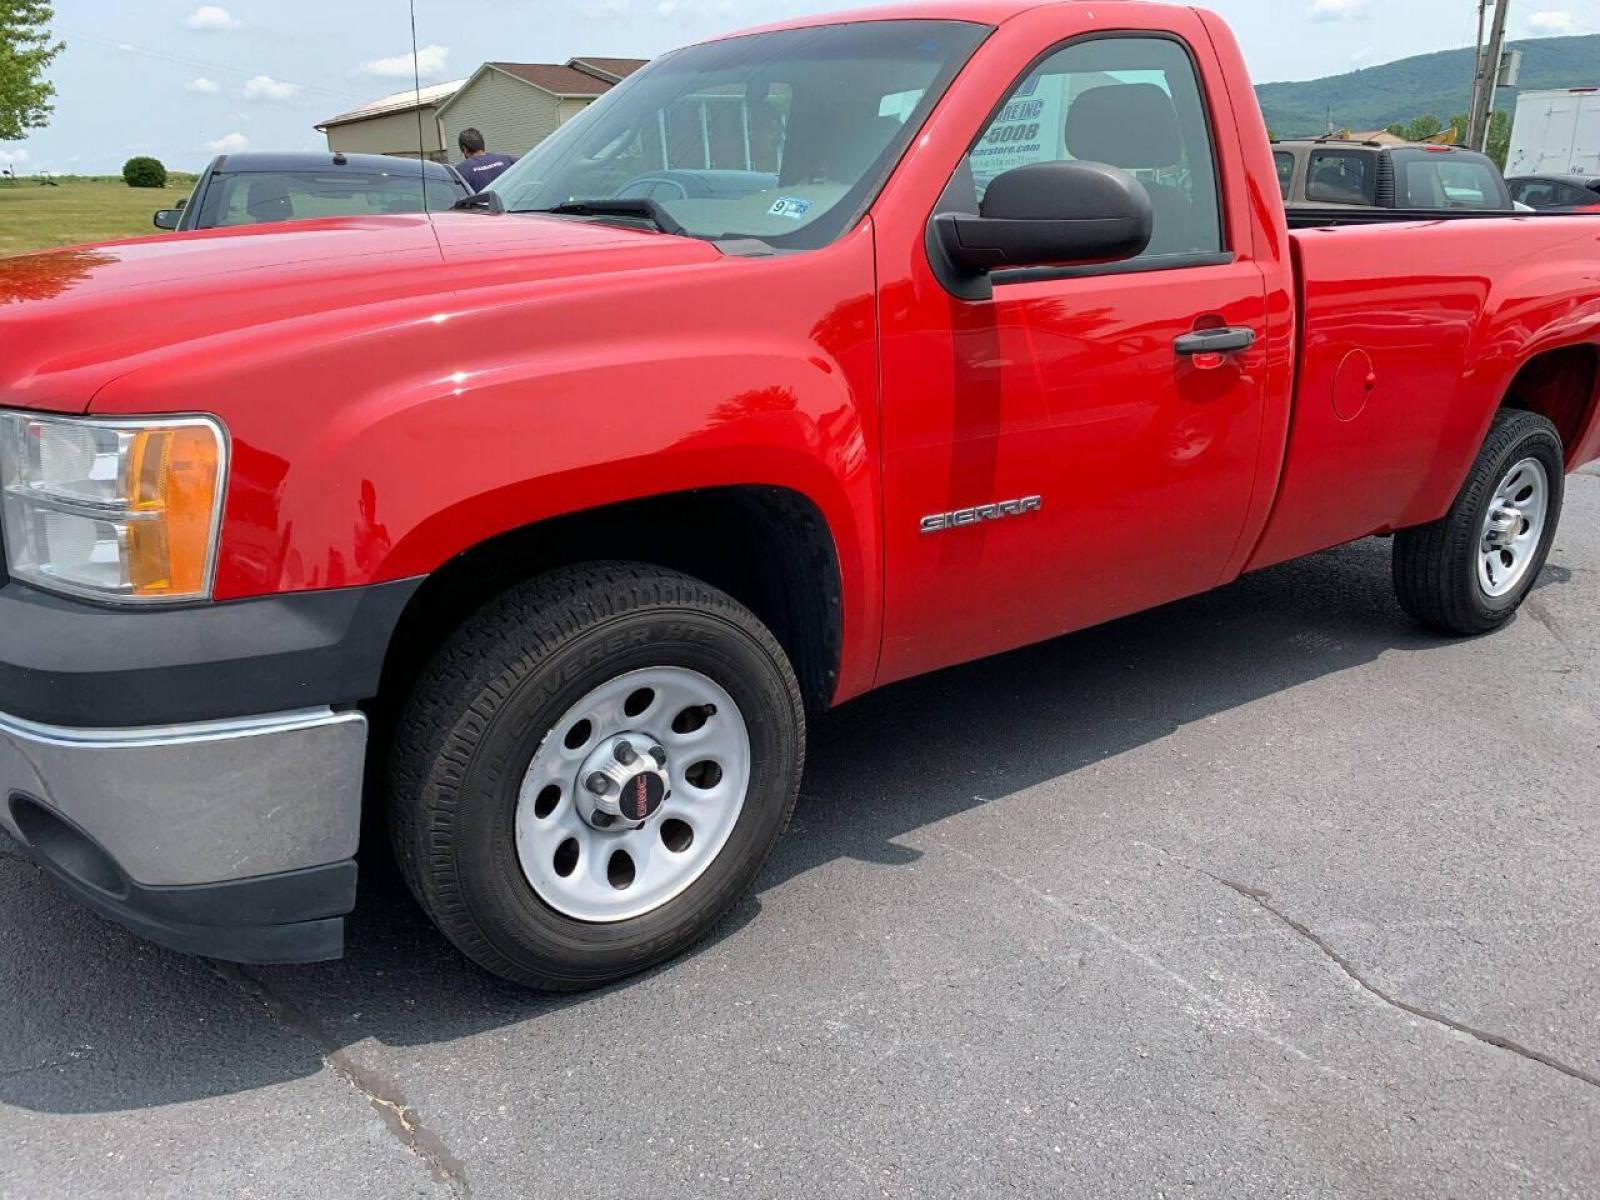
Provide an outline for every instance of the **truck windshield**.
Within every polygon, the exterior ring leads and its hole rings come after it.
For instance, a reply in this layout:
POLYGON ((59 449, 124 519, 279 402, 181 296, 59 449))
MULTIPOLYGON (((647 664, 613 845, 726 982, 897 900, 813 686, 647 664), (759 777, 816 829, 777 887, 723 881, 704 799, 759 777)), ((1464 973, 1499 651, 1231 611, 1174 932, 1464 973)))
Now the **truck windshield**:
POLYGON ((534 212, 590 202, 592 217, 639 224, 638 208, 659 206, 669 219, 654 224, 701 238, 755 238, 779 248, 806 249, 828 244, 858 218, 936 101, 990 29, 981 25, 945 20, 889 20, 780 31, 706 43, 671 54, 624 81, 552 135, 490 186, 510 212, 534 212), (604 201, 633 200, 635 212, 604 212, 604 201))

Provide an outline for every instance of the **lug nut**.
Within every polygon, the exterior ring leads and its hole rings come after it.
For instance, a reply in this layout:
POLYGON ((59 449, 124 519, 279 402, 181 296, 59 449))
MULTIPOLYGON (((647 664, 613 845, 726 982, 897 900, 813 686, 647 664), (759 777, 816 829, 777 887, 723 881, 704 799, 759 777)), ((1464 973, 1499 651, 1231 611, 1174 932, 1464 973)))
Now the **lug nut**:
POLYGON ((624 766, 631 766, 639 756, 630 743, 623 741, 615 745, 614 755, 618 763, 624 766))
POLYGON ((649 751, 650 755, 659 768, 665 768, 667 759, 664 749, 659 746, 654 746, 649 751))
POLYGON ((608 783, 607 777, 603 773, 595 772, 590 775, 586 782, 586 787, 593 793, 598 795, 606 793, 608 783))
POLYGON ((615 818, 610 814, 602 812, 594 812, 591 817, 591 821, 596 827, 603 828, 609 828, 614 822, 615 818))

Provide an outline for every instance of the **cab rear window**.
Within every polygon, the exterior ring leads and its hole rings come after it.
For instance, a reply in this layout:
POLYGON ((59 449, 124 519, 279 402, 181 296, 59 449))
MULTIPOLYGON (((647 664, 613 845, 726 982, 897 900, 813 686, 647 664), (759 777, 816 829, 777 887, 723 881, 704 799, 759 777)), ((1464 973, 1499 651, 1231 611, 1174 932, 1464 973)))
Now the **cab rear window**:
POLYGON ((1419 209, 1462 209, 1495 210, 1509 207, 1505 197, 1505 185, 1491 164, 1484 162, 1432 154, 1400 163, 1400 203, 1405 207, 1419 209))

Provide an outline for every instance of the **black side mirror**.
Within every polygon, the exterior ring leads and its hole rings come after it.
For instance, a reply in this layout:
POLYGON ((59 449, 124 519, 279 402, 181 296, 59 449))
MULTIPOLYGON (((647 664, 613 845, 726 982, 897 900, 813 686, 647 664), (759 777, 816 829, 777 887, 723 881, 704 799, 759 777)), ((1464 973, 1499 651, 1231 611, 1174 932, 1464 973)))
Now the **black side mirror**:
POLYGON ((1103 264, 1132 259, 1147 250, 1153 235, 1154 215, 1151 199, 1143 185, 1127 172, 1104 164, 1076 161, 1053 161, 1026 165, 1003 173, 989 183, 977 216, 945 212, 934 216, 935 237, 951 269, 970 278, 998 269, 1103 264))
POLYGON ((503 200, 498 193, 491 191, 484 191, 461 197, 451 205, 452 210, 470 211, 475 210, 501 214, 506 211, 503 200))
POLYGON ((177 230, 183 214, 181 208, 158 210, 153 217, 153 224, 156 228, 164 230, 177 230))

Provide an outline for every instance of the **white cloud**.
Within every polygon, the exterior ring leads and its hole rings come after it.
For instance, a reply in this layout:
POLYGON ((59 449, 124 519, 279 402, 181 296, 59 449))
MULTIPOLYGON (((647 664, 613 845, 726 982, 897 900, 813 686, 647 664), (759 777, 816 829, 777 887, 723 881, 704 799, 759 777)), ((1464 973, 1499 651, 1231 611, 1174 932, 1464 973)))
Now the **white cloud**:
MULTIPOLYGON (((413 78, 413 57, 409 53, 395 56, 373 59, 362 64, 359 69, 362 74, 382 78, 413 78)), ((446 73, 450 48, 431 43, 417 51, 415 69, 423 79, 435 79, 443 77, 446 73)))
POLYGON ((1528 20, 1529 27, 1535 32, 1548 35, 1568 35, 1580 32, 1581 24, 1576 14, 1567 10, 1551 10, 1532 13, 1528 20))
POLYGON ((204 94, 217 94, 221 89, 216 82, 204 77, 198 77, 185 85, 185 90, 193 93, 204 94))
POLYGON ((238 153, 248 149, 249 140, 243 133, 235 131, 209 143, 210 148, 219 153, 238 153))
POLYGON ((248 80, 244 87, 243 96, 249 100, 257 100, 280 101, 292 98, 301 92, 300 85, 293 83, 276 80, 266 75, 257 75, 248 80))
POLYGON ((1349 59, 1349 63, 1352 68, 1361 68, 1369 64, 1375 56, 1375 47, 1367 46, 1359 49, 1352 53, 1349 59))
POLYGON ((631 10, 631 0, 582 0, 579 6, 581 14, 598 19, 616 19, 628 15, 631 10))
POLYGON ((28 150, 22 149, 11 151, 0 149, 0 164, 19 166, 30 162, 30 155, 28 150))
POLYGON ((1371 15, 1371 0, 1314 0, 1312 8, 1312 18, 1316 21, 1333 21, 1363 19, 1371 15))
POLYGON ((119 43, 117 49, 122 52, 132 52, 136 49, 131 43, 119 43))
POLYGON ((186 27, 192 30, 207 32, 218 32, 234 30, 242 27, 242 23, 235 19, 225 8, 215 5, 200 5, 183 22, 186 27))

